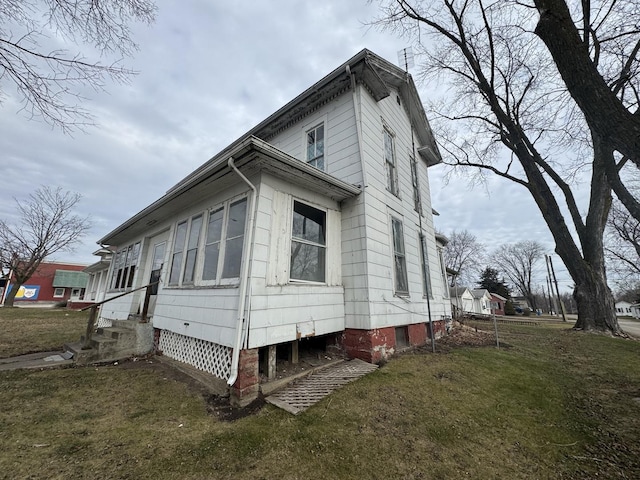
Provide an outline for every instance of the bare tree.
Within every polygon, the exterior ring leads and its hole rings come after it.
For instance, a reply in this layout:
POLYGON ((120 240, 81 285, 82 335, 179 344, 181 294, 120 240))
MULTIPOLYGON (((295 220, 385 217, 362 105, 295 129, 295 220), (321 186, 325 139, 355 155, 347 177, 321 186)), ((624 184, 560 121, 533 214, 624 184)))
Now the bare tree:
POLYGON ((637 110, 640 105, 640 91, 637 86, 640 73, 640 13, 636 0, 585 0, 573 3, 573 12, 564 0, 535 0, 534 4, 540 15, 535 31, 547 47, 569 92, 583 113, 593 135, 598 137, 607 150, 618 152, 623 156, 617 160, 613 155, 608 155, 604 163, 608 180, 617 196, 636 220, 640 221, 640 202, 626 187, 618 173, 629 159, 640 169, 640 117, 637 110))
POLYGON ((482 268, 481 266, 484 260, 484 255, 485 247, 477 240, 476 236, 465 230, 459 231, 453 230, 447 237, 449 241, 446 246, 443 253, 446 268, 454 271, 458 273, 451 279, 451 286, 462 285, 472 285, 482 268))
POLYGON ((447 163, 455 167, 470 168, 477 173, 491 173, 516 183, 528 191, 538 207, 555 241, 555 250, 564 263, 575 284, 573 295, 579 312, 575 329, 606 331, 621 334, 615 314, 613 294, 608 286, 604 261, 603 232, 611 201, 611 188, 608 182, 607 167, 615 159, 610 144, 586 126, 582 117, 576 113, 566 87, 554 68, 548 53, 533 32, 537 12, 522 1, 486 2, 479 0, 429 2, 394 0, 383 4, 383 17, 378 23, 414 39, 415 48, 424 55, 422 74, 446 82, 450 85, 445 107, 436 110, 436 120, 461 123, 449 136, 440 136, 447 163), (571 180, 582 180, 590 175, 588 205, 580 202, 571 180))
POLYGON ((607 223, 607 242, 605 248, 609 262, 609 268, 614 272, 617 282, 626 286, 630 283, 636 283, 640 282, 640 223, 628 214, 628 211, 620 204, 614 203, 611 209, 607 223))
POLYGON ((492 258, 493 263, 505 274, 516 288, 527 300, 534 310, 539 307, 536 301, 536 290, 535 266, 544 254, 544 247, 539 243, 535 241, 524 241, 513 244, 506 244, 502 245, 493 253, 492 258))
POLYGON ((64 191, 60 188, 54 189, 45 186, 38 189, 23 202, 15 200, 19 216, 18 225, 10 225, 6 220, 0 220, 0 269, 9 271, 15 280, 11 290, 6 296, 4 306, 12 307, 19 288, 26 283, 46 258, 59 251, 72 251, 77 243, 91 227, 88 217, 81 217, 73 214, 73 210, 81 198, 79 194, 64 191))
POLYGON ((89 112, 78 104, 81 100, 81 86, 89 86, 96 90, 101 90, 107 77, 120 82, 126 81, 135 72, 121 66, 119 58, 130 55, 138 48, 132 39, 129 25, 130 21, 152 22, 155 17, 155 4, 150 0, 98 1, 84 0, 6 0, 0 2, 0 95, 6 95, 6 87, 12 83, 21 98, 24 110, 33 117, 42 117, 47 123, 67 131, 90 122, 92 118, 89 112), (49 42, 55 44, 60 42, 85 43, 96 48, 103 59, 107 55, 119 57, 115 62, 106 64, 85 59, 80 53, 71 53, 61 48, 48 49, 42 45, 49 42))

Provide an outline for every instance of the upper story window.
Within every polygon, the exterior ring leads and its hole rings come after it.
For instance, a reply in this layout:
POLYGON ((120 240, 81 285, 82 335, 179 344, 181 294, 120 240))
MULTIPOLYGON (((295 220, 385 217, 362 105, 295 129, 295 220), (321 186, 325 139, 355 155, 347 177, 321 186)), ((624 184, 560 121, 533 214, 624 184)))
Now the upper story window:
POLYGON ((320 124, 306 132, 306 151, 307 163, 321 170, 325 170, 324 151, 324 124, 320 124))
POLYGON ((421 234, 419 236, 420 245, 421 265, 422 276, 423 282, 423 296, 428 296, 432 299, 432 294, 431 281, 427 248, 426 239, 425 235, 421 234))
POLYGON ((294 200, 292 228, 290 279, 295 280, 317 282, 325 282, 326 270, 326 212, 294 200))
POLYGON ((240 268, 242 261, 247 209, 247 198, 232 202, 228 202, 222 206, 212 209, 208 213, 200 214, 179 223, 176 228, 169 285, 178 285, 201 284, 208 285, 233 283, 240 275, 240 268))
POLYGON ((408 286, 407 272, 403 230, 403 223, 398 219, 392 216, 392 235, 394 258, 395 294, 408 295, 409 291, 408 286))
POLYGON ((418 172, 418 166, 415 158, 412 154, 410 158, 411 173, 413 190, 414 202, 414 207, 415 211, 422 215, 422 210, 421 199, 418 172))
POLYGON ((438 248, 438 254, 441 271, 443 286, 444 297, 449 299, 449 291, 447 279, 446 270, 442 248, 438 248))
POLYGON ((397 196, 399 195, 395 154, 394 137, 390 131, 385 128, 383 131, 384 145, 384 154, 385 166, 387 181, 387 189, 393 194, 397 196))
POLYGON ((114 267, 112 272, 111 285, 111 290, 122 290, 132 287, 135 273, 137 265, 138 265, 140 249, 140 242, 138 242, 122 249, 118 250, 114 258, 114 267))

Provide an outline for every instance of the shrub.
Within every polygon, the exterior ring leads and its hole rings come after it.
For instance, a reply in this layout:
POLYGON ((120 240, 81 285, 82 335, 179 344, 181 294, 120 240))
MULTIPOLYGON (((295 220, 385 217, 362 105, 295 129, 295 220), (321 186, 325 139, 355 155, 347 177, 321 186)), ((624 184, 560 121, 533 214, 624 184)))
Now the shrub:
POLYGON ((514 315, 516 314, 515 309, 511 300, 507 300, 505 303, 505 307, 504 308, 505 315, 514 315))

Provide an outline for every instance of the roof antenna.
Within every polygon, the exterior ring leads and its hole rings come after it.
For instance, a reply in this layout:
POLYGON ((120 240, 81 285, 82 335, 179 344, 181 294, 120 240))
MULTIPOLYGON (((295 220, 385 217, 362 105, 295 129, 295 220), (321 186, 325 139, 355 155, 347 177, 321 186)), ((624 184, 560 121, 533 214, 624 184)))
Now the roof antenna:
POLYGON ((409 68, 414 67, 414 55, 411 47, 406 47, 398 52, 398 57, 399 65, 404 68, 405 72, 409 73, 408 72, 409 68))

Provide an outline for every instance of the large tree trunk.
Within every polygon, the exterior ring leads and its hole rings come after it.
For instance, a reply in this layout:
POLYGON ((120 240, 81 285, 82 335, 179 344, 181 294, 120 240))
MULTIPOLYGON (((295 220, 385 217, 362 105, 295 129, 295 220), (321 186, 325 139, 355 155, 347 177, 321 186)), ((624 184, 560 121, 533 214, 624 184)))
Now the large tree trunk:
POLYGON ((585 271, 585 275, 576 284, 573 294, 578 310, 578 319, 574 327, 576 329, 607 332, 617 335, 622 334, 617 319, 615 311, 615 303, 612 292, 607 285, 604 277, 592 271, 585 271))
POLYGON ((19 290, 19 289, 23 284, 24 283, 17 284, 19 283, 13 283, 10 290, 6 295, 4 303, 4 307, 13 307, 14 305, 14 300, 19 290))

